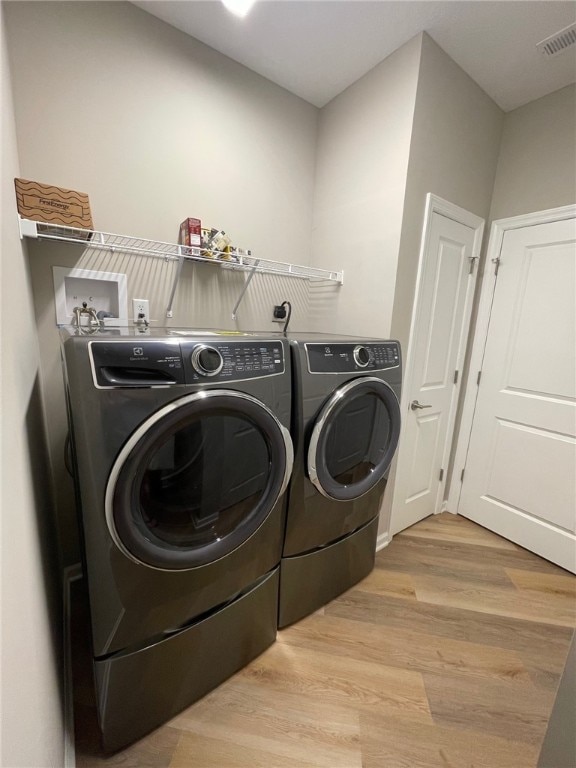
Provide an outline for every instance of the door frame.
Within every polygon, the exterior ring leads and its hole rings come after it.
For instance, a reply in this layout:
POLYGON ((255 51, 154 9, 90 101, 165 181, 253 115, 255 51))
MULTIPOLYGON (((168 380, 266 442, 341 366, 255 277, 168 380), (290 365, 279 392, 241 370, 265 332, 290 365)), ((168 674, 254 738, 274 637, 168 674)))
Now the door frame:
MULTIPOLYGON (((404 362, 404 369, 401 398, 401 413, 404 414, 408 408, 414 365, 416 327, 420 319, 424 275, 430 243, 433 215, 438 214, 474 230, 474 238, 472 255, 477 266, 479 262, 485 225, 484 219, 432 193, 427 193, 426 197, 422 232, 409 335, 404 362)), ((455 437, 454 430, 457 407, 460 397, 455 397, 448 415, 447 436, 452 435, 447 441, 444 449, 443 466, 447 463, 455 437)), ((395 504, 397 487, 395 482, 391 507, 390 532, 394 529, 393 523, 395 512, 395 504)), ((447 465, 441 485, 444 489, 449 474, 447 465)), ((472 301, 478 281, 478 272, 477 278, 468 301, 472 301)), ((394 472, 396 477, 400 452, 398 452, 394 472)), ((435 513, 440 513, 443 508, 443 503, 435 513)))
POLYGON ((493 297, 496 285, 497 275, 496 267, 501 253, 505 233, 512 230, 554 222, 576 217, 576 203, 564 206, 498 220, 492 222, 483 275, 480 276, 480 295, 477 318, 471 342, 472 346, 465 390, 463 394, 463 403, 462 416, 456 442, 451 484, 449 489, 448 506, 451 511, 458 514, 462 485, 462 474, 465 469, 479 388, 478 375, 482 369, 485 348, 488 334, 493 297))

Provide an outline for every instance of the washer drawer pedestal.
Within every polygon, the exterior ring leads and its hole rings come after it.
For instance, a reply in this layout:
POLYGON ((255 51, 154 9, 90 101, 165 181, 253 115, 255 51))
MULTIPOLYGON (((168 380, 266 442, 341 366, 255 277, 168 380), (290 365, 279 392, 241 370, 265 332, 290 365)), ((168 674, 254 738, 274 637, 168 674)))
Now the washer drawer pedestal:
POLYGON ((276 633, 278 586, 278 567, 248 592, 209 616, 176 634, 143 649, 95 661, 95 673, 101 725, 104 746, 107 751, 115 751, 140 738, 203 696, 243 667, 275 641, 276 633))
POLYGON ((280 569, 280 594, 279 627, 284 627, 300 619, 321 607, 348 589, 369 574, 374 567, 378 521, 376 517, 360 529, 333 544, 306 554, 282 559, 280 569))

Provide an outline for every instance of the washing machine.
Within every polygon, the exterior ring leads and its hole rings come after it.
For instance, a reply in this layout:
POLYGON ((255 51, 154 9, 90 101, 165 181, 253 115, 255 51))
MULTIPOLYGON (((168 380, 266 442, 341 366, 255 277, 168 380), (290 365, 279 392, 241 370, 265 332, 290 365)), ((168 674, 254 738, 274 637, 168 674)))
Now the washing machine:
POLYGON ((292 434, 295 452, 294 467, 289 487, 286 529, 280 575, 279 627, 287 626, 324 605, 367 575, 374 565, 379 509, 387 481, 389 469, 400 435, 400 396, 402 373, 401 349, 397 341, 371 340, 312 334, 290 334, 289 338, 292 356, 293 380, 293 407, 292 434))
POLYGON ((253 659, 276 639, 279 572, 285 521, 285 492, 294 459, 289 429, 291 404, 290 355, 286 341, 277 338, 153 329, 146 336, 128 329, 102 331, 90 336, 81 331, 62 331, 62 346, 85 573, 88 590, 98 715, 105 750, 113 751, 126 746, 191 704, 253 659))

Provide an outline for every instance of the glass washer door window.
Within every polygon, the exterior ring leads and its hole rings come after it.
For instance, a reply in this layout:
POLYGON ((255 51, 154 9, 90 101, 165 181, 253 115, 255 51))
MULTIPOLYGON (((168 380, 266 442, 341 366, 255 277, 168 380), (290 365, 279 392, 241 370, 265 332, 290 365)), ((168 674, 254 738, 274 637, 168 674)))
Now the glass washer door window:
POLYGON ((140 563, 165 570, 193 568, 219 559, 239 546, 257 530, 270 513, 285 487, 292 465, 292 448, 289 434, 267 407, 251 396, 225 390, 214 390, 187 396, 161 409, 146 421, 126 443, 114 465, 106 492, 106 513, 109 530, 117 545, 132 559, 140 563))
POLYGON ((335 500, 346 501, 359 498, 372 489, 384 476, 390 465, 398 443, 401 419, 399 403, 391 387, 376 377, 360 377, 342 386, 330 397, 317 418, 310 440, 308 452, 308 472, 311 481, 323 495, 335 500))

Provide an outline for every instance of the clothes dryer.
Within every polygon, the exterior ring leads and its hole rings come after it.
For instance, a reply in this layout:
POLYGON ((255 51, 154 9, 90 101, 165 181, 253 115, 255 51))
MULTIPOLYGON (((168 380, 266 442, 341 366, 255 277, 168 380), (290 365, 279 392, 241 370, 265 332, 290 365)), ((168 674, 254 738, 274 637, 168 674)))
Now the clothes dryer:
POLYGON ((286 530, 281 564, 279 626, 283 627, 316 610, 367 575, 374 566, 379 510, 400 433, 400 396, 402 372, 401 351, 398 341, 360 339, 312 334, 289 334, 293 371, 293 410, 292 433, 295 449, 295 463, 290 483, 286 530))
POLYGON ((277 627, 279 565, 285 522, 285 491, 292 466, 292 445, 289 432, 291 400, 290 357, 286 341, 253 335, 192 334, 155 329, 145 336, 131 330, 108 330, 85 336, 80 330, 61 334, 84 562, 89 598, 98 714, 105 748, 114 751, 137 739, 195 701, 250 661, 274 641, 277 627))

